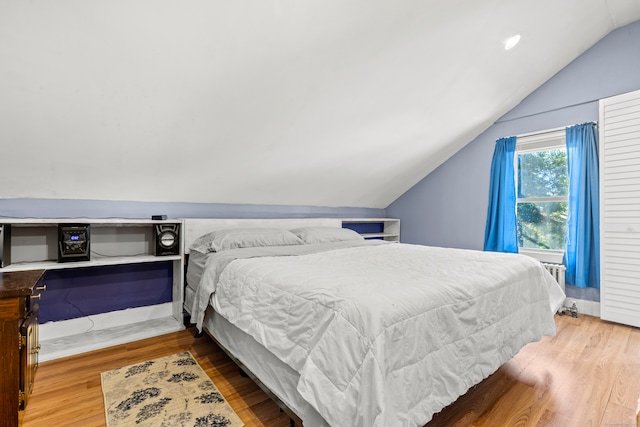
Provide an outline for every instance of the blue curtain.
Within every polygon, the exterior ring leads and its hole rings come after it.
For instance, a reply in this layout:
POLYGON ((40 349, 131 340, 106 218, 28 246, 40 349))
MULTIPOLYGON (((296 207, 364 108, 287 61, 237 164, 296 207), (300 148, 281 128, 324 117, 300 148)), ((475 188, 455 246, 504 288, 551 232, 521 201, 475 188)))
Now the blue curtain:
POLYGON ((516 136, 505 138, 497 139, 492 161, 488 211, 485 231, 484 246, 484 251, 490 251, 518 253, 517 234, 516 205, 514 170, 514 157, 516 145, 516 136))
POLYGON ((585 123, 566 128, 567 159, 569 182, 569 192, 567 234, 565 252, 563 262, 566 267, 566 283, 572 285, 583 288, 589 287, 600 288, 600 277, 599 253, 600 247, 599 224, 599 177, 597 132, 595 123, 585 123))

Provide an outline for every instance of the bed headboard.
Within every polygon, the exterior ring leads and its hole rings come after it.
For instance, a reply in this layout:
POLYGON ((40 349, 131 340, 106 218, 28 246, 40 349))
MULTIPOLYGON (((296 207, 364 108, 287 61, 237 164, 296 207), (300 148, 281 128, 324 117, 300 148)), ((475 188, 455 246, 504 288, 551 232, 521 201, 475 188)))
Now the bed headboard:
POLYGON ((342 219, 338 218, 308 218, 256 219, 241 219, 233 218, 229 219, 213 218, 181 218, 184 222, 183 238, 184 250, 185 255, 189 253, 189 249, 194 240, 201 236, 214 230, 230 228, 258 228, 263 227, 292 229, 302 227, 318 226, 333 227, 342 227, 342 219))

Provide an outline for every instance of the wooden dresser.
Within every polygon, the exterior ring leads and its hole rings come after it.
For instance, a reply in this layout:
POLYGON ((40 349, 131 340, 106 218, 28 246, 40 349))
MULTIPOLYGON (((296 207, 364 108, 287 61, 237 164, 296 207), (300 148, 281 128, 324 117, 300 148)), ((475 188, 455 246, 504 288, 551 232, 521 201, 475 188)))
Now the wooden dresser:
POLYGON ((19 411, 24 408, 32 388, 37 362, 39 348, 38 341, 38 307, 34 302, 45 288, 43 281, 45 270, 33 270, 0 273, 0 427, 10 427, 17 426, 19 422, 19 411))

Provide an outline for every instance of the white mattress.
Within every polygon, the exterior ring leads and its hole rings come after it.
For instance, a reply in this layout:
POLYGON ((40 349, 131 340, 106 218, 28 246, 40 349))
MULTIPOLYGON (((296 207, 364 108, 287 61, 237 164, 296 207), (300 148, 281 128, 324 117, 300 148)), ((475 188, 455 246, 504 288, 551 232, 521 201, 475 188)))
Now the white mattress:
MULTIPOLYGON (((564 296, 558 285, 540 263, 526 256, 397 244, 331 250, 314 254, 228 260, 219 273, 219 282, 208 287, 215 291, 214 309, 300 375, 295 387, 305 401, 334 426, 391 426, 424 425, 433 415, 490 374, 512 357, 527 343, 555 333, 554 313, 564 296)), ((307 425, 306 414, 300 414, 307 425)))
MULTIPOLYGON (((307 255, 257 258, 254 252, 248 259, 226 259, 216 274, 205 272, 199 291, 210 289, 201 296, 207 303, 213 291, 213 305, 245 338, 231 337, 221 344, 227 346, 309 426, 324 425, 326 420, 334 426, 420 426, 429 421, 434 413, 451 403, 513 356, 527 343, 555 333, 553 314, 565 297, 558 285, 540 263, 526 256, 397 244, 331 250, 307 255), (244 343, 237 350, 233 350, 236 341, 244 343), (206 283, 214 277, 218 283, 206 283), (269 348, 266 353, 255 348, 269 348)), ((221 332, 207 315, 207 325, 215 336, 221 332)), ((184 297, 195 305, 199 299, 188 289, 184 297)))

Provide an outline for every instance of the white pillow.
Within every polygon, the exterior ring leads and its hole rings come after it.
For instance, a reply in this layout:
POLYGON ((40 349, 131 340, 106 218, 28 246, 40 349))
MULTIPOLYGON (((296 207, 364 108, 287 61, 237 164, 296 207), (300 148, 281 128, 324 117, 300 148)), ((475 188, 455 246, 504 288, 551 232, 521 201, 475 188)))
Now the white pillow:
POLYGON ((301 239, 286 229, 270 228, 247 228, 243 229, 220 229, 204 235, 195 240, 189 249, 202 253, 217 252, 229 249, 272 246, 297 245, 305 243, 301 239))
POLYGON ((291 230, 291 232, 308 244, 319 243, 324 243, 355 240, 364 240, 364 237, 351 229, 335 227, 305 227, 291 230))

